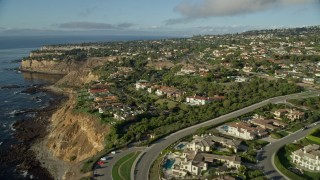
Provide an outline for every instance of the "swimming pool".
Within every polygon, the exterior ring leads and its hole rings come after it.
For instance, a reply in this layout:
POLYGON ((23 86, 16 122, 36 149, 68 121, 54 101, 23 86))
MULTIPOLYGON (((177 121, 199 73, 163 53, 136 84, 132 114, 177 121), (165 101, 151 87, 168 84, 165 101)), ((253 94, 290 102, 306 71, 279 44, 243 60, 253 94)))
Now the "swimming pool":
POLYGON ((185 148, 185 144, 180 143, 177 147, 176 145, 176 149, 182 150, 183 148, 184 146, 185 148))
POLYGON ((171 159, 167 159, 163 166, 165 169, 172 169, 173 165, 175 161, 176 160, 171 159))

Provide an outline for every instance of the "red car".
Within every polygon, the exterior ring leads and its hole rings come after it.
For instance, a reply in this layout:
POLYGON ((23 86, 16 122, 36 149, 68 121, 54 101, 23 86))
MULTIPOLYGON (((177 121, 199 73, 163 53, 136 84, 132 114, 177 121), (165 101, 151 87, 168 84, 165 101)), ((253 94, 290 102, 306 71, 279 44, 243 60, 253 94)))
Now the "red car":
POLYGON ((102 165, 106 163, 102 161, 98 161, 100 162, 97 162, 97 164, 102 165))

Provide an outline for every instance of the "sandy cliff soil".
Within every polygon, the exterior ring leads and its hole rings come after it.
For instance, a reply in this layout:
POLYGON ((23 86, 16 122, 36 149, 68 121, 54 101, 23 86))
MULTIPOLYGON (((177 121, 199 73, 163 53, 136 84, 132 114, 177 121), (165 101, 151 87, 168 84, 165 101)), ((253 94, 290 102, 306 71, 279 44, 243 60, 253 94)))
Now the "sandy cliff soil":
POLYGON ((49 134, 44 138, 33 145, 32 150, 37 153, 37 157, 45 168, 50 172, 55 179, 79 179, 80 177, 86 175, 79 173, 82 165, 82 161, 95 155, 104 148, 104 137, 109 131, 109 126, 105 125, 102 125, 98 119, 89 115, 76 113, 73 112, 72 108, 75 102, 75 98, 71 95, 70 99, 53 114, 50 121, 50 125, 48 128, 49 134))
POLYGON ((48 129, 48 135, 33 145, 32 149, 36 154, 43 167, 47 168, 56 179, 77 179, 84 175, 79 173, 82 161, 95 155, 104 148, 104 139, 109 131, 109 126, 101 124, 98 118, 89 114, 77 113, 73 111, 76 100, 76 95, 68 88, 73 87, 80 87, 84 84, 94 80, 98 80, 99 77, 92 74, 90 70, 94 67, 103 65, 108 59, 102 61, 99 59, 90 59, 74 65, 74 62, 62 62, 58 63, 54 61, 35 61, 31 60, 23 61, 20 68, 23 70, 48 73, 65 73, 66 75, 56 83, 54 90, 61 91, 69 96, 69 100, 65 103, 52 115, 48 129), (60 89, 55 87, 62 87, 65 89, 60 89))
POLYGON ((80 62, 72 61, 73 60, 67 61, 58 61, 48 60, 44 60, 38 61, 40 60, 34 60, 31 59, 27 60, 23 60, 21 63, 20 69, 23 71, 27 71, 44 73, 53 74, 67 74, 71 71, 76 70, 83 66, 83 65, 85 62, 78 61, 80 62))
POLYGON ((104 139, 110 128, 106 125, 102 125, 98 119, 92 116, 85 114, 74 113, 72 109, 75 102, 75 100, 72 96, 69 101, 62 107, 58 111, 54 113, 51 119, 51 131, 48 136, 48 141, 47 145, 54 154, 57 157, 67 162, 72 161, 78 162, 90 157, 94 155, 99 151, 103 150, 104 146, 104 139))

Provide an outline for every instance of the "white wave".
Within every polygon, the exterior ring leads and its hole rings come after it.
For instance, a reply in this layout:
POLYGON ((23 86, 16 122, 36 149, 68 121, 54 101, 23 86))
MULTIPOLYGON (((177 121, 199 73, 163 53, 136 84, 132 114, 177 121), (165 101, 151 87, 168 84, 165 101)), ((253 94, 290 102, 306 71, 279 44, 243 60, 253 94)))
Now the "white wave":
POLYGON ((16 130, 13 126, 14 123, 13 122, 10 126, 10 128, 12 131, 16 131, 16 130))
POLYGON ((7 114, 11 116, 9 117, 13 117, 18 114, 24 113, 26 111, 20 110, 14 110, 10 112, 7 114))
POLYGON ((25 178, 28 176, 28 171, 26 170, 22 170, 20 171, 22 176, 25 178))
POLYGON ((20 91, 15 91, 14 94, 20 94, 22 92, 20 91))

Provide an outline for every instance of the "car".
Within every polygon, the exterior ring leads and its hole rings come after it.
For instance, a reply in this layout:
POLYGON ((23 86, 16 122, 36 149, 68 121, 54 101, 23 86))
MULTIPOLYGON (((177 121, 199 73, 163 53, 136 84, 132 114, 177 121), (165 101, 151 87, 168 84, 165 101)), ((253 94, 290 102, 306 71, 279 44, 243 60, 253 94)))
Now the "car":
POLYGON ((99 165, 102 165, 106 163, 102 161, 100 161, 96 163, 99 165))
POLYGON ((116 154, 116 151, 112 151, 111 154, 116 154))
POLYGON ((108 159, 106 155, 105 157, 100 158, 101 161, 106 161, 108 159))

